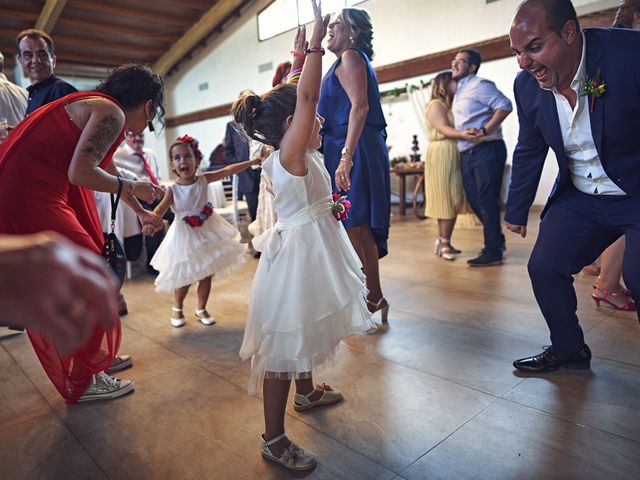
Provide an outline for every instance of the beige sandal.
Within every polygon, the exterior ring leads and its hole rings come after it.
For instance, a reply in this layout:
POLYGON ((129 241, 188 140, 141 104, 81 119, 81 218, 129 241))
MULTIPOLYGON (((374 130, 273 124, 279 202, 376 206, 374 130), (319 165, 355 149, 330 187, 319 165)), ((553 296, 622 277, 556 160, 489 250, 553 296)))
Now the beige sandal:
POLYGON ((304 411, 315 407, 335 404, 341 402, 343 399, 343 395, 328 385, 324 383, 320 385, 316 385, 316 389, 307 395, 304 395, 296 393, 294 400, 294 409, 297 411, 304 411), (320 398, 314 401, 309 400, 309 397, 317 390, 322 390, 322 394, 320 398))
POLYGON ((261 439, 261 452, 263 457, 284 467, 291 470, 301 471, 313 469, 316 465, 316 460, 314 454, 301 448, 292 442, 289 446, 285 448, 282 454, 279 458, 272 454, 269 447, 286 437, 286 433, 284 433, 267 442, 262 436, 261 439))

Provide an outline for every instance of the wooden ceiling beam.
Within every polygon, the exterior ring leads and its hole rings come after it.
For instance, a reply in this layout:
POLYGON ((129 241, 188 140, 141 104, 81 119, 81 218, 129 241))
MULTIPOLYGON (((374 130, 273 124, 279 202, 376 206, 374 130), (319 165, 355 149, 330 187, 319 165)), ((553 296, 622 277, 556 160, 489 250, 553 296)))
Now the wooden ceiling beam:
POLYGON ((156 40, 173 43, 180 38, 180 32, 170 33, 160 33, 152 31, 118 26, 72 19, 60 18, 58 23, 63 26, 70 28, 75 28, 95 32, 107 33, 112 35, 119 34, 129 35, 135 37, 143 37, 149 40, 156 40))
POLYGON ((68 0, 46 0, 46 2, 35 25, 35 28, 42 30, 48 33, 51 33, 59 18, 68 0))
POLYGON ((134 8, 129 8, 111 5, 103 3, 96 3, 85 0, 73 0, 72 6, 98 12, 115 15, 121 17, 134 18, 158 24, 168 24, 183 27, 193 24, 194 19, 181 16, 177 16, 172 14, 159 14, 148 11, 135 10, 134 8))
POLYGON ((170 68, 185 56, 204 38, 209 34, 209 32, 221 22, 231 13, 243 3, 243 0, 219 0, 170 48, 168 52, 159 59, 152 68, 161 76, 166 74, 170 68))

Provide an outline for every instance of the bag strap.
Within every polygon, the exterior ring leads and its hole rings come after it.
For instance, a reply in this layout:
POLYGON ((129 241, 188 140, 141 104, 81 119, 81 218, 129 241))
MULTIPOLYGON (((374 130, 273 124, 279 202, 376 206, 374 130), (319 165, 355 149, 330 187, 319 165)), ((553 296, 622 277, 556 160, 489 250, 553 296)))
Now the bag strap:
POLYGON ((117 175, 118 183, 118 190, 114 201, 114 194, 110 192, 111 210, 111 224, 110 222, 111 233, 115 233, 115 227, 116 213, 120 198, 123 186, 123 182, 121 177, 117 175))

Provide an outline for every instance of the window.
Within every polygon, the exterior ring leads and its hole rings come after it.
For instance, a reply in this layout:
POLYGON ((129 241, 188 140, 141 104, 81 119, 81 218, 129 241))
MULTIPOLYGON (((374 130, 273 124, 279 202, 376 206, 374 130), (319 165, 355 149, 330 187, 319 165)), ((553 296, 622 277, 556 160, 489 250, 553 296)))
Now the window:
MULTIPOLYGON (((263 41, 282 33, 295 28, 299 25, 306 24, 313 20, 313 13, 311 3, 307 0, 276 0, 258 14, 258 32, 259 40, 263 41)), ((330 14, 340 10, 345 7, 351 6, 361 3, 366 0, 322 0, 323 13, 330 14)))

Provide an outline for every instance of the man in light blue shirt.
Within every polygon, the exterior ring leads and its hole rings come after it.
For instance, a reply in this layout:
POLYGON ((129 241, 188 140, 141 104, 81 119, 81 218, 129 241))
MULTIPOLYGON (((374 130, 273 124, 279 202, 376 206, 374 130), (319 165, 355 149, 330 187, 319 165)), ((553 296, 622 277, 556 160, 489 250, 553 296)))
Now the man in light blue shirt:
POLYGON ((463 184, 470 205, 483 224, 484 246, 479 256, 467 262, 471 267, 482 267, 502 264, 502 257, 505 246, 505 240, 501 228, 499 201, 503 175, 507 155, 500 125, 512 110, 511 101, 497 89, 494 82, 475 76, 483 59, 476 49, 463 49, 458 52, 452 62, 452 78, 458 82, 452 108, 456 130, 472 132, 475 136, 474 142, 459 140, 458 144, 461 154, 461 163, 463 184))

